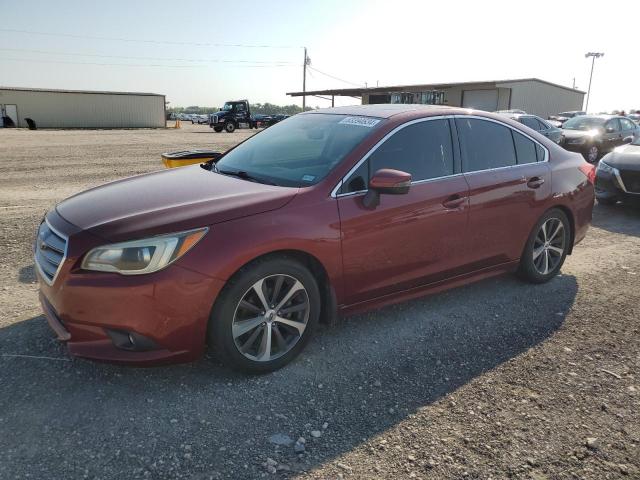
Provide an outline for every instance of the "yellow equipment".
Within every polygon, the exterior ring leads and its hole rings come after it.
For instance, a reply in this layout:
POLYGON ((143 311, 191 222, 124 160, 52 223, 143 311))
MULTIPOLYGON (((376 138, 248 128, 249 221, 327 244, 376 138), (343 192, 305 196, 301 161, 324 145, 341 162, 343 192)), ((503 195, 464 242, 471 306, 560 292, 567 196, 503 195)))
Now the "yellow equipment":
POLYGON ((162 163, 167 168, 173 168, 196 164, 201 164, 213 160, 217 160, 223 154, 215 151, 201 149, 203 150, 196 150, 172 152, 162 154, 162 163))

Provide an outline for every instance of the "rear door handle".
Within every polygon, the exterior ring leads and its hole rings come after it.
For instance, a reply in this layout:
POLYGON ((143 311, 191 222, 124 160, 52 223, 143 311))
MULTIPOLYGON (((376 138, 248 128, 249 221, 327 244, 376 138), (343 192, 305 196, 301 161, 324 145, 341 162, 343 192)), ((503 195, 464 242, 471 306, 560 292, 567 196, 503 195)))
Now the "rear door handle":
POLYGON ((466 196, 461 196, 456 194, 451 196, 444 201, 442 203, 443 206, 448 209, 455 209, 459 207, 465 202, 466 202, 467 198, 466 196))
POLYGON ((544 183, 544 179, 539 177, 532 177, 527 183, 528 188, 536 189, 543 185, 544 183))

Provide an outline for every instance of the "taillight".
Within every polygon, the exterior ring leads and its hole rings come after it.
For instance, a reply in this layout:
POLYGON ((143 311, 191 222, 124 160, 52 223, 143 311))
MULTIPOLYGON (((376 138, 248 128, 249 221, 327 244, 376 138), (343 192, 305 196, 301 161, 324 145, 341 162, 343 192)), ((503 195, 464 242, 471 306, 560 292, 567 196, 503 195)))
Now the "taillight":
POLYGON ((594 165, 584 162, 579 168, 580 171, 586 176, 589 183, 593 184, 595 183, 596 173, 596 168, 594 165))

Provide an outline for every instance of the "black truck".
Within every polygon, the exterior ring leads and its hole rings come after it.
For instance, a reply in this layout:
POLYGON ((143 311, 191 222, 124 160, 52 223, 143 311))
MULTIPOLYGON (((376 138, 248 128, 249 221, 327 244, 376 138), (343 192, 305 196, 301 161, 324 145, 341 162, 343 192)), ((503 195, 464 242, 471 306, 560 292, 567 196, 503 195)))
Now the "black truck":
POLYGON ((249 102, 246 100, 227 101, 221 110, 209 116, 209 126, 216 132, 222 132, 223 128, 227 133, 232 133, 238 128, 258 128, 256 120, 251 116, 249 102))

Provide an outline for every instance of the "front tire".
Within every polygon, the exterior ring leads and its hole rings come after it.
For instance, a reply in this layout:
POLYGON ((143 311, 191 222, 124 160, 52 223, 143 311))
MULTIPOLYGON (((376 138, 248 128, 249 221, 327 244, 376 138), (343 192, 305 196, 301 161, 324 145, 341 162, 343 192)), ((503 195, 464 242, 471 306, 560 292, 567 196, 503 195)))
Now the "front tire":
POLYGON ((530 235, 525 246, 520 262, 518 273, 521 278, 532 283, 545 283, 558 274, 564 262, 569 249, 571 236, 570 231, 570 223, 565 213, 559 209, 552 209, 544 214, 542 218, 537 222, 530 235))
POLYGON ((227 133, 232 133, 235 131, 236 127, 234 123, 232 122, 227 122, 226 124, 225 122, 224 128, 227 133))
POLYGON ((302 351, 309 340, 319 319, 321 304, 319 289, 314 276, 300 263, 287 257, 277 257, 255 262, 239 271, 226 285, 215 304, 209 320, 209 344, 213 346, 217 357, 226 365, 238 370, 253 373, 264 373, 279 369, 291 361, 302 351))
POLYGON ((222 132, 223 128, 224 127, 215 126, 214 128, 213 126, 213 130, 217 133, 218 133, 222 132))

